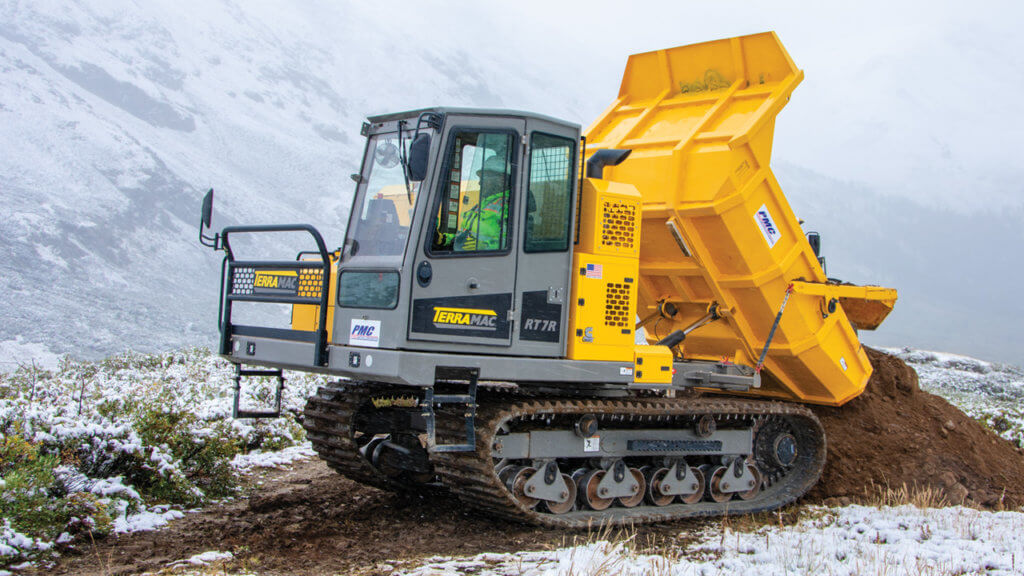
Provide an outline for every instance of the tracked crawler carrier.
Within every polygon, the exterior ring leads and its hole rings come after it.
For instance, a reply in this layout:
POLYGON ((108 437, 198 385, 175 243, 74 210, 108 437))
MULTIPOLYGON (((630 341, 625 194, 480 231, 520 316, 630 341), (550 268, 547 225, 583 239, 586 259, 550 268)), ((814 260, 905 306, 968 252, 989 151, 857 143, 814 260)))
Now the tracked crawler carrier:
MULTIPOLYGON (((249 375, 282 377, 282 369, 322 372, 341 377, 308 400, 303 423, 318 453, 335 470, 356 481, 391 490, 449 489, 469 505, 494 515, 551 526, 581 527, 600 522, 642 522, 773 509, 796 499, 817 481, 825 461, 825 437, 820 423, 802 403, 839 406, 862 392, 872 370, 855 331, 877 327, 895 303, 895 290, 847 285, 826 277, 816 235, 805 235, 769 168, 774 119, 802 77, 773 33, 765 33, 630 56, 618 97, 584 134, 572 123, 525 112, 440 108, 373 117, 362 126, 367 142, 344 245, 331 252, 313 226, 233 226, 209 236, 212 190, 204 205, 201 241, 225 252, 221 292, 221 354, 238 366, 237 390, 249 375), (231 244, 239 234, 301 232, 312 238, 315 250, 279 261, 240 259, 231 244), (291 304, 291 326, 274 328, 237 323, 234 308, 251 303, 291 304), (642 326, 647 343, 636 344, 642 326)), ((274 416, 280 408, 261 414, 235 408, 239 417, 274 416)))

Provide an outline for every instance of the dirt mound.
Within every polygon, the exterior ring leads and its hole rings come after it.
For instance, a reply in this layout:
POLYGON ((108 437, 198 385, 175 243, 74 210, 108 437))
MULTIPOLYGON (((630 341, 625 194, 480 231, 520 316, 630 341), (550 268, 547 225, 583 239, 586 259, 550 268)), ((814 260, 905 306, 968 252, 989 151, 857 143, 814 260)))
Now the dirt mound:
POLYGON ((871 349, 866 349, 875 371, 864 394, 840 408, 814 408, 826 430, 828 449, 827 462, 822 478, 808 496, 812 500, 863 498, 872 485, 894 489, 903 486, 941 490, 947 501, 998 508, 1024 505, 1024 455, 1012 444, 1002 439, 941 398, 920 390, 916 372, 899 359, 871 349))

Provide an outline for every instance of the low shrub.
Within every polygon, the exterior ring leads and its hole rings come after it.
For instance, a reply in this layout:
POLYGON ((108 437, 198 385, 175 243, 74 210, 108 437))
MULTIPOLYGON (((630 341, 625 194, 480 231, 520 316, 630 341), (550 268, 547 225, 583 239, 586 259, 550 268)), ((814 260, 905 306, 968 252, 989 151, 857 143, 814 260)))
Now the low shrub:
MULTIPOLYGON (((191 349, 173 353, 147 355, 127 353, 98 362, 81 362, 65 359, 55 371, 26 365, 0 379, 0 571, 27 561, 44 563, 61 549, 140 525, 129 520, 137 514, 149 513, 146 519, 169 510, 197 507, 209 501, 238 494, 240 474, 231 464, 234 456, 249 452, 279 450, 305 441, 304 431, 294 416, 300 412, 307 396, 323 382, 322 377, 291 373, 282 400, 284 418, 265 421, 240 421, 231 419, 233 367, 206 349, 191 349)), ((255 407, 268 400, 265 387, 253 387, 242 400, 255 407)))

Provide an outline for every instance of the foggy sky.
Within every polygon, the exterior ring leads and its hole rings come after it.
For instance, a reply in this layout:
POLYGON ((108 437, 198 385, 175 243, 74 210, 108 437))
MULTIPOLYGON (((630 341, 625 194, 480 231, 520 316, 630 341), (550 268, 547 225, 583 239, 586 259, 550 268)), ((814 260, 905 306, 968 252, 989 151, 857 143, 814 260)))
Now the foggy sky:
MULTIPOLYGON (((1009 2, 662 2, 592 2, 567 4, 534 1, 466 4, 418 2, 395 14, 397 30, 379 31, 400 40, 406 34, 430 48, 490 55, 510 75, 532 73, 564 98, 537 102, 527 95, 519 100, 504 98, 506 107, 534 109, 587 124, 615 98, 627 54, 774 29, 806 77, 780 118, 775 149, 776 158, 805 166, 840 179, 865 183, 878 191, 956 210, 983 211, 1023 205, 1017 143, 1024 139, 1024 123, 1016 106, 1024 84, 1024 35, 1018 33, 1024 4, 1009 2)), ((386 3, 356 10, 391 10, 386 3)))

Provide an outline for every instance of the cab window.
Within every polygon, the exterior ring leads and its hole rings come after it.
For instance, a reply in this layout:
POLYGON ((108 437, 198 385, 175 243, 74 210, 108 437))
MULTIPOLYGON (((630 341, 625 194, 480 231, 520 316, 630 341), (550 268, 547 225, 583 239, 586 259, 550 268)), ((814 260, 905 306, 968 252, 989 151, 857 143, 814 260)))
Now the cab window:
POLYGON ((509 249, 511 233, 510 216, 513 164, 513 134, 506 132, 463 131, 455 134, 453 144, 445 165, 445 172, 441 180, 440 201, 434 224, 431 254, 450 254, 505 251, 509 249))
POLYGON ((404 254, 412 213, 420 183, 411 181, 407 184, 403 174, 400 146, 408 150, 412 137, 404 135, 401 143, 395 133, 373 135, 369 143, 366 172, 367 182, 358 188, 358 195, 354 204, 347 235, 347 239, 352 241, 351 255, 397 256, 404 254))
POLYGON ((575 140, 535 132, 531 137, 529 180, 526 203, 524 252, 541 252, 564 251, 569 248, 569 241, 575 146, 575 140))

